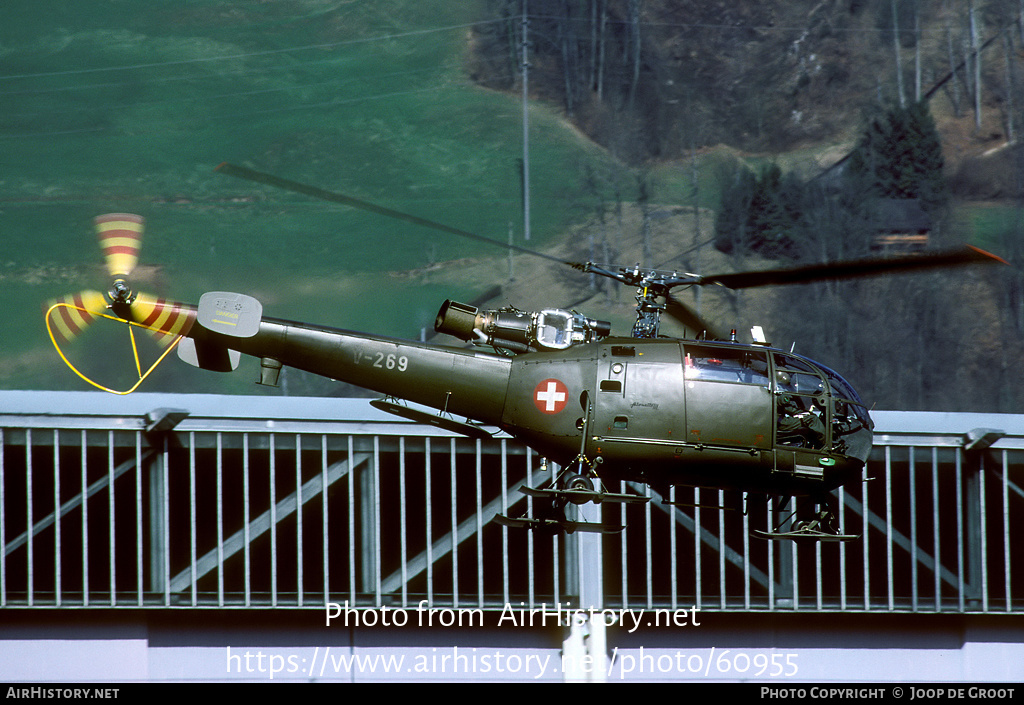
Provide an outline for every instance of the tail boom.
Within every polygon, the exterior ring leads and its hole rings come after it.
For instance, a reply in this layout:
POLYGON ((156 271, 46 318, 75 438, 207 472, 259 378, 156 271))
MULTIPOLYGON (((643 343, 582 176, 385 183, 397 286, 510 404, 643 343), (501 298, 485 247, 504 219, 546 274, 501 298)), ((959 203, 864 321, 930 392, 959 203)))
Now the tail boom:
POLYGON ((497 355, 459 348, 450 348, 268 318, 263 318, 254 334, 248 337, 237 337, 212 331, 197 322, 187 334, 199 345, 221 347, 282 365, 305 371, 486 423, 498 424, 502 416, 511 368, 511 359, 497 355))

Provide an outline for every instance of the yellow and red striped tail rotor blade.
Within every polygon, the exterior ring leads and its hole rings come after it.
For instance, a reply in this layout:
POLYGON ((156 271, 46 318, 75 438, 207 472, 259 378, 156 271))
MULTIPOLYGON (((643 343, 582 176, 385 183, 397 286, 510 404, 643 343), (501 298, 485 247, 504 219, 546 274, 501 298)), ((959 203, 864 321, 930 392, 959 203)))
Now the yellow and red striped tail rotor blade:
POLYGON ((55 338, 64 343, 70 342, 85 330, 100 315, 106 312, 108 308, 106 297, 102 293, 95 291, 85 291, 75 294, 69 295, 47 302, 44 307, 49 313, 50 330, 55 338))
POLYGON ((113 213, 96 217, 94 221, 100 246, 106 258, 108 272, 112 277, 129 275, 137 264, 144 224, 144 219, 139 215, 113 213))
POLYGON ((146 328, 157 341, 164 344, 170 344, 176 336, 187 334, 196 320, 197 310, 192 306, 143 294, 139 294, 131 306, 132 319, 136 323, 146 328))

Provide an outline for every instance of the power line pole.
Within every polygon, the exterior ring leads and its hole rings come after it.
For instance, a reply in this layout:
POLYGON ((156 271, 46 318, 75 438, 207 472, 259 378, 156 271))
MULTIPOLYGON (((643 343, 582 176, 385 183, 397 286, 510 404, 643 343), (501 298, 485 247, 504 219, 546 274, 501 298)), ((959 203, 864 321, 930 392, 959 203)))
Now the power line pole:
POLYGON ((528 105, 528 0, 523 0, 521 61, 522 81, 523 137, 522 183, 523 197, 524 241, 530 241, 530 195, 529 172, 529 130, 528 105))

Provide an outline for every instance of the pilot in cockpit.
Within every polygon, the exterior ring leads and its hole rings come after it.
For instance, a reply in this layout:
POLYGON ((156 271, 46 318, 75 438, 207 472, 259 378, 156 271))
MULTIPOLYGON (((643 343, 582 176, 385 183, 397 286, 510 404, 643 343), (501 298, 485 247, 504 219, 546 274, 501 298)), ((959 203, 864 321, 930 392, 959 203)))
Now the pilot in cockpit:
POLYGON ((783 445, 794 445, 818 450, 824 447, 825 439, 825 426, 822 420, 824 413, 824 405, 812 397, 797 397, 790 395, 783 395, 778 398, 778 419, 777 426, 779 443, 783 445))

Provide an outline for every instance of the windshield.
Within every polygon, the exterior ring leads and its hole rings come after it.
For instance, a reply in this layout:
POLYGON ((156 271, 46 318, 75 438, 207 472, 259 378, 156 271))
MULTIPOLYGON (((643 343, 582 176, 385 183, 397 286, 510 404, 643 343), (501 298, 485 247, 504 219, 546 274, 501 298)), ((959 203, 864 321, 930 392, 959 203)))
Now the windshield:
POLYGON ((865 460, 871 449, 873 424, 866 407, 855 389, 840 375, 827 367, 819 366, 826 376, 833 398, 833 435, 834 445, 838 446, 841 452, 865 460))
POLYGON ((812 410, 822 423, 820 435, 824 437, 824 424, 830 428, 830 448, 834 452, 866 460, 871 447, 873 423, 863 402, 854 388, 836 372, 822 365, 792 354, 775 353, 773 357, 776 371, 776 392, 789 405, 802 405, 806 407, 803 414, 787 413, 787 408, 780 405, 780 444, 789 445, 795 442, 801 446, 822 449, 823 438, 816 443, 808 441, 806 431, 795 441, 786 442, 781 434, 784 425, 792 422, 793 416, 809 418, 812 410), (831 409, 827 418, 820 407, 826 398, 826 391, 831 400, 831 409))
POLYGON ((829 386, 832 388, 833 396, 844 399, 863 405, 863 402, 858 394, 850 384, 836 372, 824 366, 819 365, 820 369, 824 372, 828 380, 829 386))

